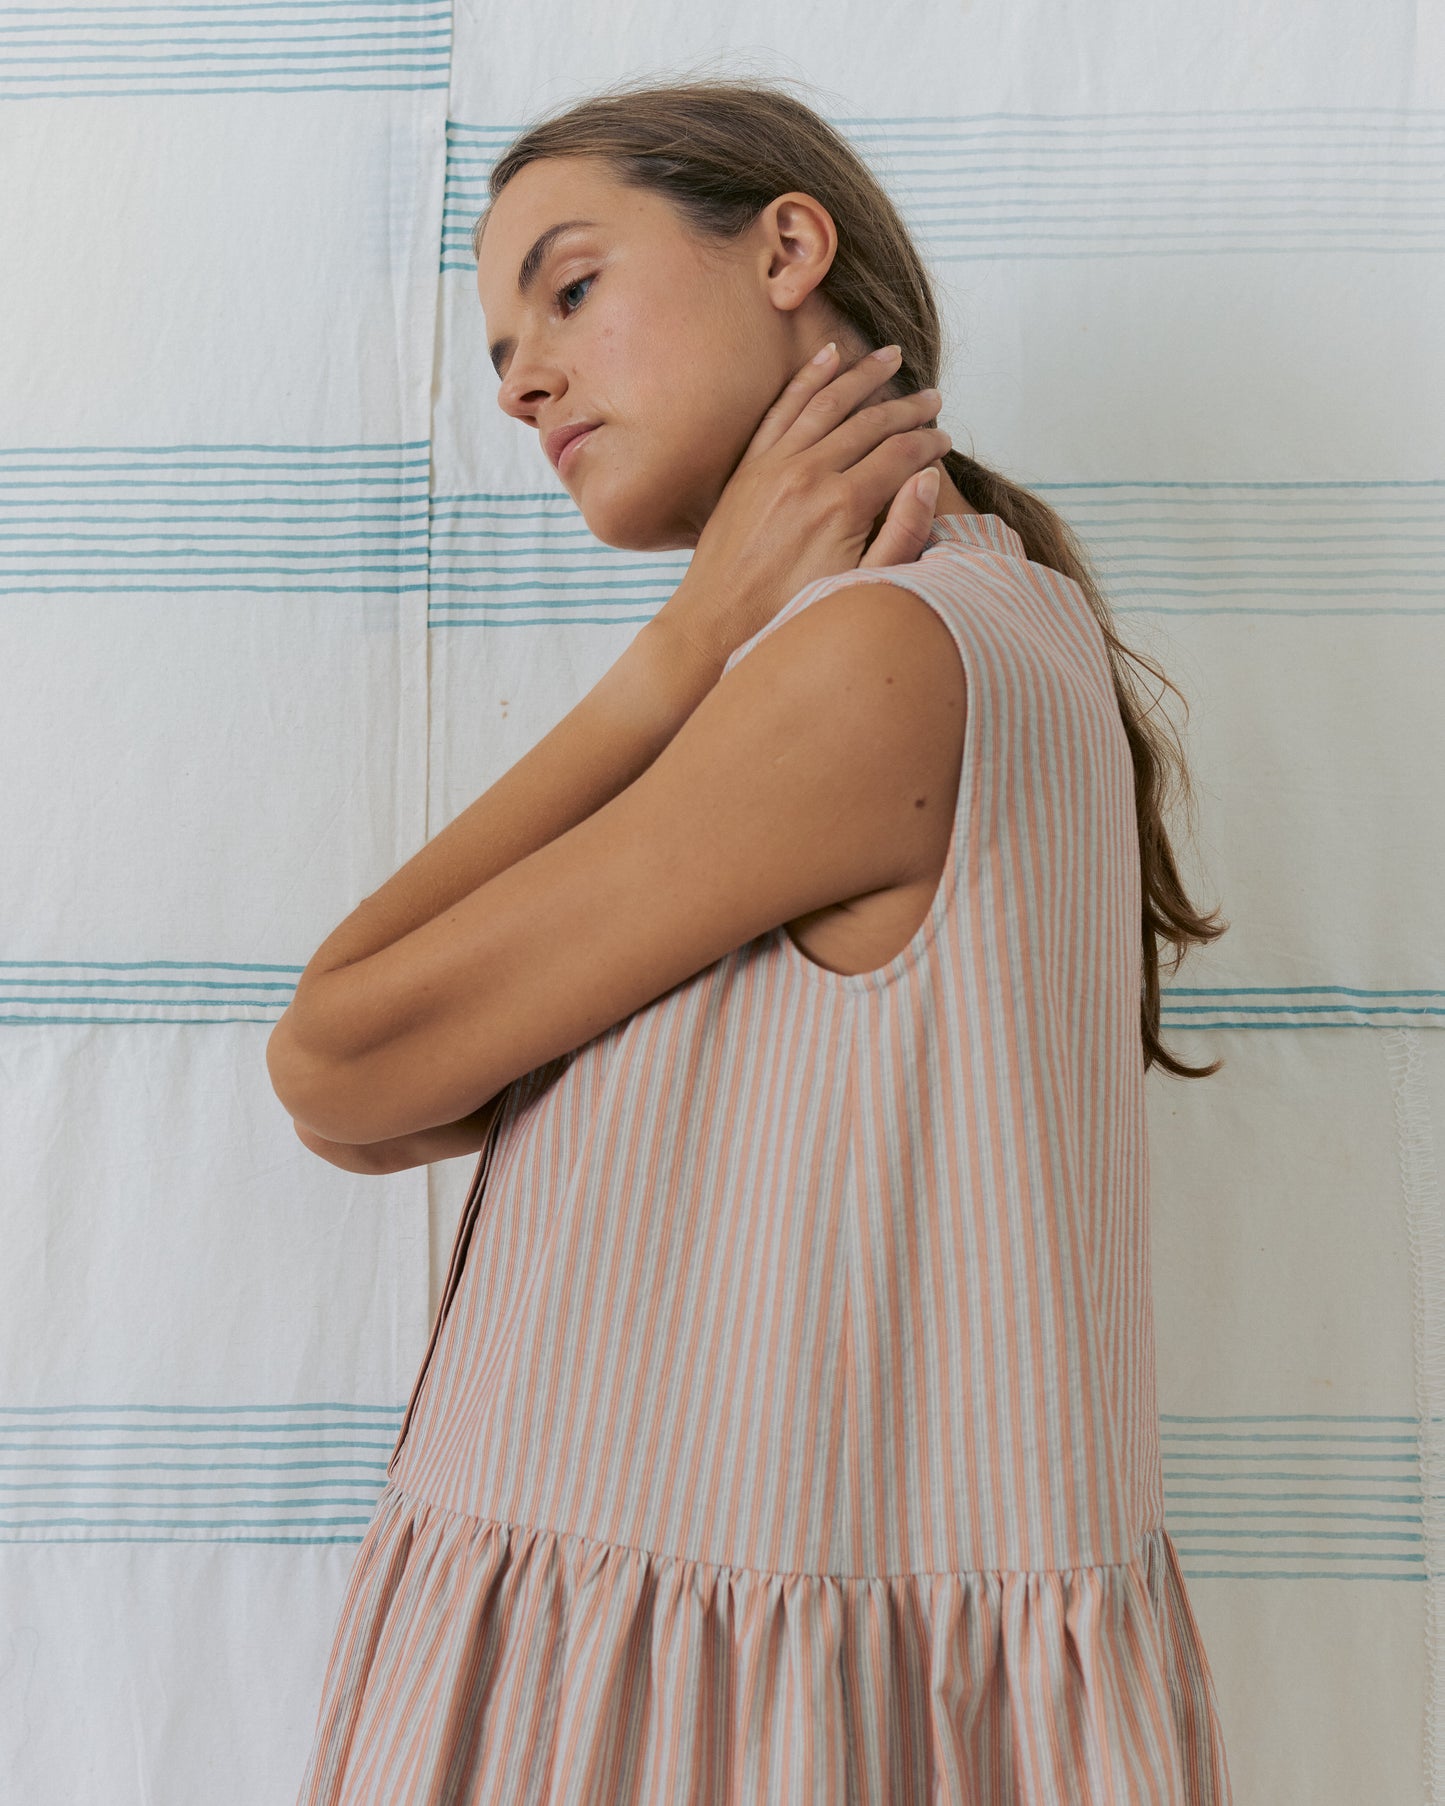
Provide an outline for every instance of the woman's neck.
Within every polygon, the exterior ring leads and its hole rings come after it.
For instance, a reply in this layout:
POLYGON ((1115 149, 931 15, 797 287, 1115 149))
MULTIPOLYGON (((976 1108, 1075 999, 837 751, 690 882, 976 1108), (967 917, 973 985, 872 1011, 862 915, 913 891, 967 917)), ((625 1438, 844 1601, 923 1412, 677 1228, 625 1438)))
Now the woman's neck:
POLYGON ((939 470, 940 482, 934 510, 935 517, 950 514, 979 514, 983 512, 967 501, 940 462, 928 467, 939 470))

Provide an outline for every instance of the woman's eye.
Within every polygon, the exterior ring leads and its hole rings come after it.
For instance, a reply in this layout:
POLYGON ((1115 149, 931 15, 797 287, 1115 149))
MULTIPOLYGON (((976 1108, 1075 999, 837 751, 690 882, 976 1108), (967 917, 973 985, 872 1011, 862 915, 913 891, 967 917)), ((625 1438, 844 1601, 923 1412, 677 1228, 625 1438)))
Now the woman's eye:
POLYGON ((575 279, 555 292, 554 299, 559 304, 563 303, 564 297, 583 284, 596 279, 591 276, 575 279))

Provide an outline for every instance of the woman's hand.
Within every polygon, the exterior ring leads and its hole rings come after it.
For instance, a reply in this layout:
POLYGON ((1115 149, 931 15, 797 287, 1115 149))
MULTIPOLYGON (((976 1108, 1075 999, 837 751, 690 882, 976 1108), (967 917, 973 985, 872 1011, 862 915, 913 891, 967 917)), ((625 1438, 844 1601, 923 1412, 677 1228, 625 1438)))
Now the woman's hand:
POLYGON ((935 389, 864 405, 894 375, 900 356, 897 346, 865 357, 836 375, 836 346, 825 362, 810 362, 791 380, 765 415, 704 528, 682 584, 655 619, 670 619, 698 649, 721 664, 808 583, 839 572, 914 561, 924 548, 934 515, 936 481, 920 496, 913 479, 950 449, 950 435, 925 423, 935 416, 941 398, 935 389))

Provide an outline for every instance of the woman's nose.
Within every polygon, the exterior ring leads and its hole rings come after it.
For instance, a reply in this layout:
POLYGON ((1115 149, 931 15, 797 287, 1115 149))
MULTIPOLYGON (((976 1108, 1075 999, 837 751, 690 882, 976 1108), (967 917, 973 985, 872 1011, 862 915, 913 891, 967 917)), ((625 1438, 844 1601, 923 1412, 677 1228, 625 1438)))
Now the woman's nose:
POLYGON ((544 359, 535 357, 519 348, 514 354, 499 393, 499 405, 506 411, 519 417, 525 417, 539 406, 555 400, 566 389, 565 377, 544 359))

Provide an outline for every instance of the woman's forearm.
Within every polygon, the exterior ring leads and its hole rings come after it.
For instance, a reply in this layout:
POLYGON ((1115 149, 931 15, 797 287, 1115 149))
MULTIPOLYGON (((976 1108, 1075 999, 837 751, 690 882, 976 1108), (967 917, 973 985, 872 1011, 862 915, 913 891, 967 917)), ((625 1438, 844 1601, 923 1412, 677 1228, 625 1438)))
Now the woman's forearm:
POLYGON ((413 1134, 367 1144, 338 1143, 319 1136, 298 1122, 294 1124, 298 1138, 310 1151, 343 1170, 373 1176, 390 1174, 422 1165, 480 1151, 490 1127, 504 1100, 501 1092, 468 1115, 449 1124, 435 1126, 413 1134))
POLYGON ((483 884, 586 819, 637 779, 671 740, 720 677, 723 662, 674 627, 672 615, 663 614, 646 624, 594 687, 545 736, 380 887, 365 898, 320 945, 301 976, 332 970, 369 956, 435 918, 483 884))
MULTIPOLYGON (((320 945, 301 978, 367 958, 441 913, 475 889, 590 816, 639 777, 671 740, 721 675, 721 660, 688 634, 675 611, 654 616, 583 699, 509 770, 350 914, 320 945)), ((297 1124, 297 1135, 310 1150, 345 1170, 382 1175, 480 1150, 499 1098, 492 1098, 461 1119, 387 1142, 352 1146, 325 1140, 297 1124)))

